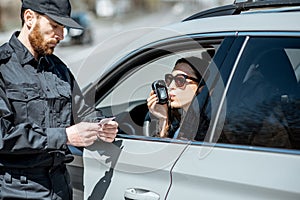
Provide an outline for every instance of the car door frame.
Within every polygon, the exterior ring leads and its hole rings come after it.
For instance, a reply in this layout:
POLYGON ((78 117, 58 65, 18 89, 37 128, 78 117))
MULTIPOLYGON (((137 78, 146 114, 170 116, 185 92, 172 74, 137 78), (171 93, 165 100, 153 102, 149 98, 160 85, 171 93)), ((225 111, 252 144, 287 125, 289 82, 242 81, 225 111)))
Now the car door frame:
MULTIPOLYGON (((172 169, 171 173, 173 182, 169 193, 167 199, 183 198, 194 199, 226 199, 237 200, 242 198, 253 199, 298 199, 300 188, 300 177, 297 169, 300 165, 300 151, 298 150, 271 148, 246 145, 216 143, 218 137, 218 133, 212 132, 206 142, 192 142, 185 150, 172 169), (182 194, 182 188, 185 188, 186 192, 182 194), (282 169, 289 174, 283 173, 282 169), (251 174, 246 177, 246 173, 251 174), (188 185, 191 187, 183 187, 188 185), (270 174, 272 175, 270 180, 270 174)), ((226 82, 225 91, 221 96, 222 101, 218 109, 220 111, 225 109, 223 107, 226 102, 226 95, 240 57, 243 52, 243 48, 238 48, 233 45, 236 56, 231 56, 225 59, 220 71, 224 75, 226 82)), ((242 38, 244 47, 251 36, 294 36, 299 37, 299 33, 283 32, 272 33, 266 32, 247 32, 237 33, 237 38, 242 38)), ((222 117, 219 111, 216 116, 216 122, 212 131, 218 130, 217 126, 223 123, 222 117)))
MULTIPOLYGON (((102 194, 105 199, 118 198, 123 197, 123 193, 129 188, 136 188, 143 189, 147 191, 152 191, 159 194, 160 198, 165 198, 171 185, 171 182, 169 174, 176 161, 187 146, 189 145, 190 141, 183 141, 133 135, 126 135, 122 134, 117 137, 116 142, 122 143, 119 147, 120 151, 116 150, 116 155, 109 155, 112 159, 114 164, 104 165, 101 156, 104 152, 108 152, 110 148, 104 150, 101 142, 97 142, 91 147, 86 149, 84 153, 85 198, 88 198, 97 184, 94 179, 94 186, 86 183, 92 179, 94 174, 88 174, 95 169, 87 167, 95 164, 97 170, 99 183, 105 179, 105 174, 110 173, 115 175, 105 182, 109 183, 104 194, 102 194), (138 173, 133 174, 123 170, 123 166, 137 166, 146 169, 150 169, 149 173, 145 173, 141 176, 138 176, 138 173), (165 187, 162 187, 161 183, 153 178, 153 169, 159 173, 158 179, 165 183, 165 187), (164 164, 157 166, 153 160, 159 158, 164 158, 164 164), (145 151, 139 150, 144 146, 149 146, 145 151), (150 153, 150 159, 145 159, 145 155, 150 153), (170 159, 170 152, 177 152, 170 159), (137 152, 138 148, 138 156, 129 152, 137 152), (128 181, 130 177, 136 181, 128 181), (149 184, 148 179, 154 182, 149 184), (152 157, 154 151, 156 156, 152 157), (117 176, 120 180, 115 180, 117 176), (120 196, 110 196, 111 194, 120 196), (102 163, 101 167, 97 164, 102 163), (120 186, 125 183, 126 186, 120 186), (111 172, 111 168, 115 169, 111 172), (167 152, 164 157, 164 152, 167 152), (156 182, 158 184, 152 184, 156 182)), ((173 38, 158 42, 139 49, 122 60, 116 63, 109 74, 105 74, 98 83, 94 87, 96 91, 96 99, 102 99, 106 96, 97 96, 97 94, 105 94, 110 92, 115 87, 108 87, 113 83, 117 82, 125 71, 128 71, 128 66, 139 66, 141 58, 146 57, 150 60, 166 53, 161 50, 161 46, 168 45, 174 45, 178 47, 185 41, 192 39, 195 40, 210 40, 220 38, 224 39, 218 51, 222 51, 227 52, 235 39, 235 32, 219 34, 197 34, 173 38), (119 75, 117 76, 112 76, 111 73, 119 75)), ((222 63, 226 56, 221 56, 215 61, 215 64, 222 63)))

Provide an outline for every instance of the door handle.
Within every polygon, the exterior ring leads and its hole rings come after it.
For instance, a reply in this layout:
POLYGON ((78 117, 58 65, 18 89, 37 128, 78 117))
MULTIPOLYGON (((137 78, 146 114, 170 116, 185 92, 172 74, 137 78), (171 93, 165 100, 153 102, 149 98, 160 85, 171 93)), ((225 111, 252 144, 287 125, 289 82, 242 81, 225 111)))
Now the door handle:
POLYGON ((136 188, 129 188, 125 190, 124 196, 125 200, 159 200, 160 198, 160 196, 156 193, 152 191, 146 189, 136 188))

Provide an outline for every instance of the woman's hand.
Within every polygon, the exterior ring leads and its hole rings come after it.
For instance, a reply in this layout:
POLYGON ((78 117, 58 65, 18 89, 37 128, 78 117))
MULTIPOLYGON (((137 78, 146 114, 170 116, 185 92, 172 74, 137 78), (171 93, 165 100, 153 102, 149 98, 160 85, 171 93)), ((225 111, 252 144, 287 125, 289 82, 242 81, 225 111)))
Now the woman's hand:
POLYGON ((155 94, 153 90, 152 90, 150 94, 150 96, 147 100, 147 105, 150 113, 159 119, 159 133, 158 133, 160 137, 167 137, 168 135, 168 126, 169 128, 168 121, 168 105, 166 104, 159 104, 157 103, 158 101, 157 95, 155 94))

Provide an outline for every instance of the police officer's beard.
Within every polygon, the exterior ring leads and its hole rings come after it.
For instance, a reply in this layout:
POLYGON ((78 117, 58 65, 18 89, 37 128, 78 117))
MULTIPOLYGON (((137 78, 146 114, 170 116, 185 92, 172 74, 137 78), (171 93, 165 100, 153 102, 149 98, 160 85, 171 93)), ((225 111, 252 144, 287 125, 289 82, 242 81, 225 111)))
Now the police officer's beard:
POLYGON ((49 47, 48 44, 49 42, 45 41, 42 34, 41 35, 40 27, 39 23, 37 23, 28 37, 32 47, 35 52, 40 56, 49 55, 53 53, 54 49, 54 47, 49 47))

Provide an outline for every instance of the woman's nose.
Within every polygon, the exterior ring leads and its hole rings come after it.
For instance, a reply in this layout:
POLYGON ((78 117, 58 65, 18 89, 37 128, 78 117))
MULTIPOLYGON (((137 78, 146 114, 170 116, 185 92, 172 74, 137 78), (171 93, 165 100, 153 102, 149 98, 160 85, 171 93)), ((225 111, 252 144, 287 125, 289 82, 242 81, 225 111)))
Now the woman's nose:
POLYGON ((176 87, 174 78, 170 83, 169 86, 170 90, 172 88, 175 88, 176 87))

